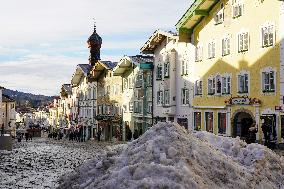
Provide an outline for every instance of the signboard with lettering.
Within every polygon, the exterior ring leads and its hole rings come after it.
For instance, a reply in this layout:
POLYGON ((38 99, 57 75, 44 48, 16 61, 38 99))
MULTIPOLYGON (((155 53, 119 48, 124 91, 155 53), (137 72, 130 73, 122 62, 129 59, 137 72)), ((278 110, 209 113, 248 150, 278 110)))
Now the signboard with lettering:
POLYGON ((225 101, 225 104, 230 105, 251 105, 256 104, 256 105, 261 103, 261 101, 259 99, 255 98, 251 99, 253 98, 245 97, 231 97, 230 99, 225 101))
POLYGON ((234 105, 238 105, 236 104, 241 105, 241 104, 244 105, 249 105, 250 103, 250 102, 249 98, 243 97, 234 97, 236 98, 232 98, 232 104, 234 105))

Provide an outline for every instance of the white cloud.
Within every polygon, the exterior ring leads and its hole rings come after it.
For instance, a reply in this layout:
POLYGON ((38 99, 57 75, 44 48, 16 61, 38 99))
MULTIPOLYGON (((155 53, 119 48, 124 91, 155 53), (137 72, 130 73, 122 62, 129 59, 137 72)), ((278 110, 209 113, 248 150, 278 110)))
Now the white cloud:
POLYGON ((15 0, 10 0, 1 2, 0 11, 0 21, 1 25, 0 36, 0 55, 4 55, 0 59, 0 85, 9 88, 50 95, 58 94, 61 84, 69 82, 77 64, 84 63, 88 63, 87 57, 89 51, 86 46, 86 40, 93 30, 93 22, 92 18, 96 18, 98 32, 103 38, 103 44, 102 48, 104 52, 109 51, 107 55, 101 54, 102 60, 108 60, 117 61, 126 53, 122 50, 137 49, 138 52, 140 48, 148 38, 140 36, 145 33, 151 35, 157 28, 166 29, 173 29, 175 24, 189 6, 192 0, 117 0, 50 0, 46 1, 42 0, 27 0, 23 1, 15 0), (121 55, 117 55, 118 50, 121 50, 121 55), (120 38, 120 35, 125 37, 120 38))
POLYGON ((7 88, 16 89, 38 94, 55 95, 59 93, 60 87, 63 83, 70 83, 71 77, 75 69, 77 64, 88 63, 85 59, 77 58, 63 57, 51 57, 43 55, 30 55, 22 60, 5 62, 0 64, 0 76, 1 74, 0 86, 3 86, 7 88))

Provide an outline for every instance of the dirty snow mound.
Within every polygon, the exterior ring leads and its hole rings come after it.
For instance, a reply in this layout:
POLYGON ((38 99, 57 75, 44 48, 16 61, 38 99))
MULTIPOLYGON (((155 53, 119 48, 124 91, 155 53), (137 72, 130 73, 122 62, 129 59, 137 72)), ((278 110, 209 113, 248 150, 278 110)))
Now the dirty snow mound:
POLYGON ((248 145, 244 142, 237 138, 221 137, 205 132, 189 133, 181 126, 168 123, 160 123, 154 126, 138 139, 127 144, 109 148, 100 158, 93 160, 82 166, 70 175, 62 178, 60 188, 107 188, 111 189, 138 188, 209 188, 280 188, 284 186, 284 160, 267 148, 257 144, 252 144, 248 145))

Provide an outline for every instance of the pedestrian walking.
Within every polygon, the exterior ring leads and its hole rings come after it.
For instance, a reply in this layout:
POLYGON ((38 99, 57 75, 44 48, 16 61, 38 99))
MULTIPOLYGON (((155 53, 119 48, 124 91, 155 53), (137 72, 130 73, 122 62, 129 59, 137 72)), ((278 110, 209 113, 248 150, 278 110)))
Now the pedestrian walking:
POLYGON ((4 122, 1 127, 1 136, 4 136, 4 122))
POLYGON ((248 137, 247 142, 248 144, 253 143, 257 142, 256 141, 256 134, 258 131, 258 127, 256 123, 253 123, 250 127, 248 131, 248 137))
POLYGON ((20 132, 19 134, 18 132, 17 137, 18 142, 21 142, 22 138, 22 136, 20 132))
POLYGON ((134 132, 133 136, 134 140, 138 138, 139 137, 139 133, 137 129, 135 129, 134 132))
POLYGON ((265 145, 268 145, 269 143, 269 135, 270 131, 269 133, 269 127, 267 123, 268 122, 264 120, 264 121, 261 128, 262 128, 262 133, 263 131, 265 141, 265 145))
POLYGON ((29 133, 27 132, 26 131, 25 136, 26 142, 28 142, 29 137, 29 133))
POLYGON ((100 126, 97 133, 97 136, 99 142, 101 139, 101 134, 102 132, 100 126))

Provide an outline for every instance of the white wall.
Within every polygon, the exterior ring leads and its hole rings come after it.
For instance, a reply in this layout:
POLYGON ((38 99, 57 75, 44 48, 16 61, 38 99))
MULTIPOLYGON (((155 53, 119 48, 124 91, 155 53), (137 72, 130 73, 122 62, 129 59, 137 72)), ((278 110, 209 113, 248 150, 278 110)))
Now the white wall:
MULTIPOLYGON (((154 71, 153 77, 154 83, 153 89, 154 97, 153 101, 154 117, 168 117, 174 117, 174 120, 176 123, 178 118, 188 118, 188 128, 191 128, 191 120, 192 108, 190 108, 193 98, 193 92, 194 70, 192 64, 194 61, 195 49, 193 45, 186 43, 177 42, 177 40, 169 40, 165 39, 159 47, 155 50, 154 71), (162 91, 170 87, 171 94, 170 101, 171 108, 175 108, 175 114, 171 115, 165 114, 165 108, 161 106, 157 106, 157 91, 162 90, 162 91), (170 82, 165 80, 157 81, 156 78, 157 65, 165 63, 165 57, 168 52, 170 56, 170 82), (190 105, 182 106, 181 103, 181 92, 184 87, 189 88, 189 101, 190 105), (188 66, 188 76, 181 76, 181 67, 182 61, 187 62, 188 66), (170 52, 174 49, 176 51, 175 55, 170 52), (174 102, 173 97, 176 97, 174 102), (175 58, 172 57, 175 56, 175 58)), ((163 70, 163 76, 164 74, 164 68, 163 70)))
POLYGON ((281 2, 280 10, 279 25, 279 35, 278 35, 281 41, 280 42, 280 106, 281 104, 283 109, 284 107, 283 101, 284 91, 284 23, 283 25, 284 17, 284 2, 281 2))

